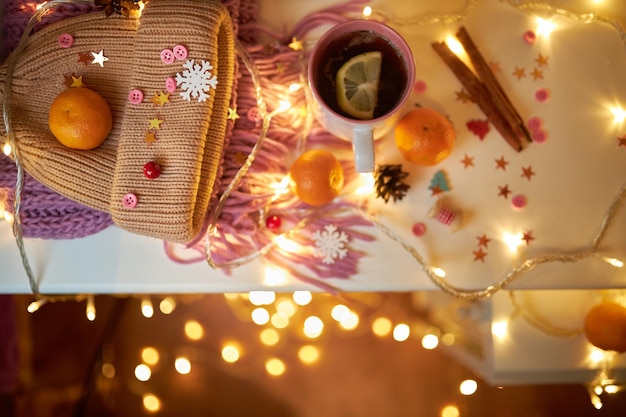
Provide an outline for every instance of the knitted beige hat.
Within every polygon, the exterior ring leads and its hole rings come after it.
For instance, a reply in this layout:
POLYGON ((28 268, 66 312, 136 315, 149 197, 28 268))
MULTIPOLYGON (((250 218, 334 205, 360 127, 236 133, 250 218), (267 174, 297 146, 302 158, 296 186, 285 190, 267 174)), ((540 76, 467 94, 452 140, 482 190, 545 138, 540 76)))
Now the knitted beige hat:
MULTIPOLYGON (((32 34, 23 53, 8 58, 18 60, 13 76, 10 114, 22 162, 27 172, 46 186, 82 204, 111 214, 115 223, 128 231, 175 242, 188 242, 198 235, 215 194, 222 155, 234 75, 234 44, 233 29, 227 9, 218 2, 195 0, 150 0, 139 17, 126 17, 96 13, 65 19, 32 34), (67 88, 68 81, 85 85, 107 99, 113 115, 113 129, 103 144, 94 150, 82 151, 66 148, 53 137, 48 126, 48 112, 51 104, 59 93, 67 88), (144 173, 144 166, 151 161, 161 167, 160 177, 148 178, 144 173)), ((6 64, 0 70, 3 95, 6 64)), ((0 121, 0 135, 6 135, 4 124, 0 121)))

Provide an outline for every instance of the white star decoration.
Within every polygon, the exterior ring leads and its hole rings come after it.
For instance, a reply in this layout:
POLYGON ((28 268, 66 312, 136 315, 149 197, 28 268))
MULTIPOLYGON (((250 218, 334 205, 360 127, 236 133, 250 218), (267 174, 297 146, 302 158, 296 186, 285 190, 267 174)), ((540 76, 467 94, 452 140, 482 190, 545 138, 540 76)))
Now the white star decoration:
POLYGON ((102 67, 104 66, 104 62, 108 61, 110 59, 103 55, 104 54, 103 50, 99 50, 101 51, 97 53, 91 52, 94 58, 92 62, 92 64, 98 64, 102 67))

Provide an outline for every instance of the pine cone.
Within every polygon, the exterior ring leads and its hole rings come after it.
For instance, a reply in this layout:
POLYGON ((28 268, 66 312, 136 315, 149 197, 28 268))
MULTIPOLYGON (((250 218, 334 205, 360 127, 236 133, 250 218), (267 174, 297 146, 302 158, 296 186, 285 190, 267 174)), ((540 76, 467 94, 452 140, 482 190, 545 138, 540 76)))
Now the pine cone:
POLYGON ((375 184, 377 197, 382 198, 387 203, 391 197, 395 202, 403 199, 410 187, 402 181, 408 176, 408 172, 402 171, 402 166, 399 164, 395 164, 391 165, 378 165, 375 174, 375 184))

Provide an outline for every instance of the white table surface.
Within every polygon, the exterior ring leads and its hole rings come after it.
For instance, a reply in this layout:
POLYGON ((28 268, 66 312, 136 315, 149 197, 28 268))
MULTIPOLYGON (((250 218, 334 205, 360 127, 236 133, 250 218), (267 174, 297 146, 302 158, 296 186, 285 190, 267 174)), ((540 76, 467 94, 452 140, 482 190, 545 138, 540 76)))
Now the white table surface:
MULTIPOLYGON (((416 59, 418 79, 426 81, 429 89, 412 101, 447 113, 457 128, 457 144, 450 158, 433 168, 414 168, 403 162, 390 138, 385 138, 377 150, 378 163, 400 163, 410 172, 411 193, 401 202, 387 205, 375 201, 373 207, 380 220, 418 250, 430 264, 445 269, 449 282, 463 288, 484 288, 506 275, 515 261, 502 240, 502 233, 531 230, 535 239, 515 255, 517 263, 528 257, 579 249, 589 244, 616 192, 626 180, 626 148, 615 146, 616 136, 626 133, 626 126, 614 126, 608 106, 621 104, 626 109, 626 48, 615 31, 601 23, 585 24, 555 17, 558 27, 548 40, 540 40, 530 47, 522 42, 523 31, 536 28, 535 19, 495 0, 479 1, 478 9, 463 22, 485 56, 499 63, 503 71, 497 76, 524 117, 540 116, 549 132, 549 139, 543 144, 534 143, 519 154, 513 151, 493 129, 482 143, 465 128, 466 120, 485 118, 476 106, 457 102, 454 92, 462 87, 429 46, 431 42, 443 40, 458 27, 435 24, 419 27, 395 27, 408 39, 416 59), (434 173, 442 168, 453 185, 448 197, 466 217, 462 229, 454 232, 426 217, 433 200, 427 188, 434 173), (550 59, 543 81, 535 82, 529 77, 519 82, 510 74, 516 65, 531 68, 539 51, 550 59), (497 195, 498 185, 505 185, 528 198, 529 204, 523 211, 513 211, 509 202, 497 195), (472 251, 476 249, 476 237, 485 233, 491 238, 485 263, 474 261, 472 251), (420 239, 411 234, 411 225, 419 220, 427 223, 428 233, 420 239), (539 103, 532 97, 536 88, 548 87, 551 97, 546 103, 539 103), (510 162, 506 171, 495 169, 493 160, 503 156, 510 162), (530 181, 520 176, 521 168, 530 165, 537 174, 530 181), (465 169, 460 161, 466 153, 474 157, 476 167, 465 169)), ((260 261, 235 269, 230 276, 210 268, 205 262, 181 266, 168 259, 159 240, 133 235, 113 227, 93 236, 77 240, 60 241, 26 240, 26 247, 43 293, 152 293, 239 292, 269 288, 279 291, 315 288, 292 278, 275 289, 265 285, 260 261)), ((436 288, 419 268, 415 260, 395 242, 371 227, 365 231, 376 237, 375 242, 350 245, 367 253, 358 275, 346 280, 328 280, 342 291, 379 291, 432 290, 436 288)), ((595 258, 572 264, 549 264, 539 266, 511 283, 513 288, 557 289, 562 288, 626 288, 626 268, 617 269, 595 258)), ((0 221, 0 293, 24 293, 31 292, 8 224, 0 221)), ((283 1, 261 2, 261 23, 280 31, 323 3, 283 1)), ((603 254, 626 260, 626 207, 621 207, 602 244, 603 254)), ((579 0, 580 8, 594 8, 603 13, 615 13, 616 8, 579 0)))

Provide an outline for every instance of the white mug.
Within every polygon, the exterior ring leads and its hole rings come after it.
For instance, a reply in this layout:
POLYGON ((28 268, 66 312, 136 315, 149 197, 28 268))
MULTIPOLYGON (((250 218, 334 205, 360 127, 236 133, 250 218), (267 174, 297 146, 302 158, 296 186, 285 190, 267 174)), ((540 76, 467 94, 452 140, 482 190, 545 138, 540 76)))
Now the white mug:
MULTIPOLYGON (((390 132, 395 125, 401 115, 403 107, 410 96, 415 75, 415 66, 410 48, 404 39, 394 30, 385 24, 371 20, 350 20, 336 25, 322 35, 312 50, 308 63, 308 80, 313 99, 313 109, 317 119, 323 127, 331 133, 339 137, 351 140, 353 144, 356 172, 372 172, 375 168, 374 141, 390 132), (334 90, 334 82, 321 75, 321 67, 328 64, 325 54, 337 47, 333 42, 344 42, 339 40, 350 34, 364 31, 372 32, 392 46, 403 68, 393 68, 406 74, 404 85, 395 85, 399 89, 394 92, 393 106, 382 114, 375 114, 373 119, 363 120, 352 118, 340 112, 335 105, 327 103, 324 99, 325 95, 321 90, 330 88, 334 90)), ((385 58, 383 52, 383 66, 381 74, 381 78, 385 76, 385 58)))

